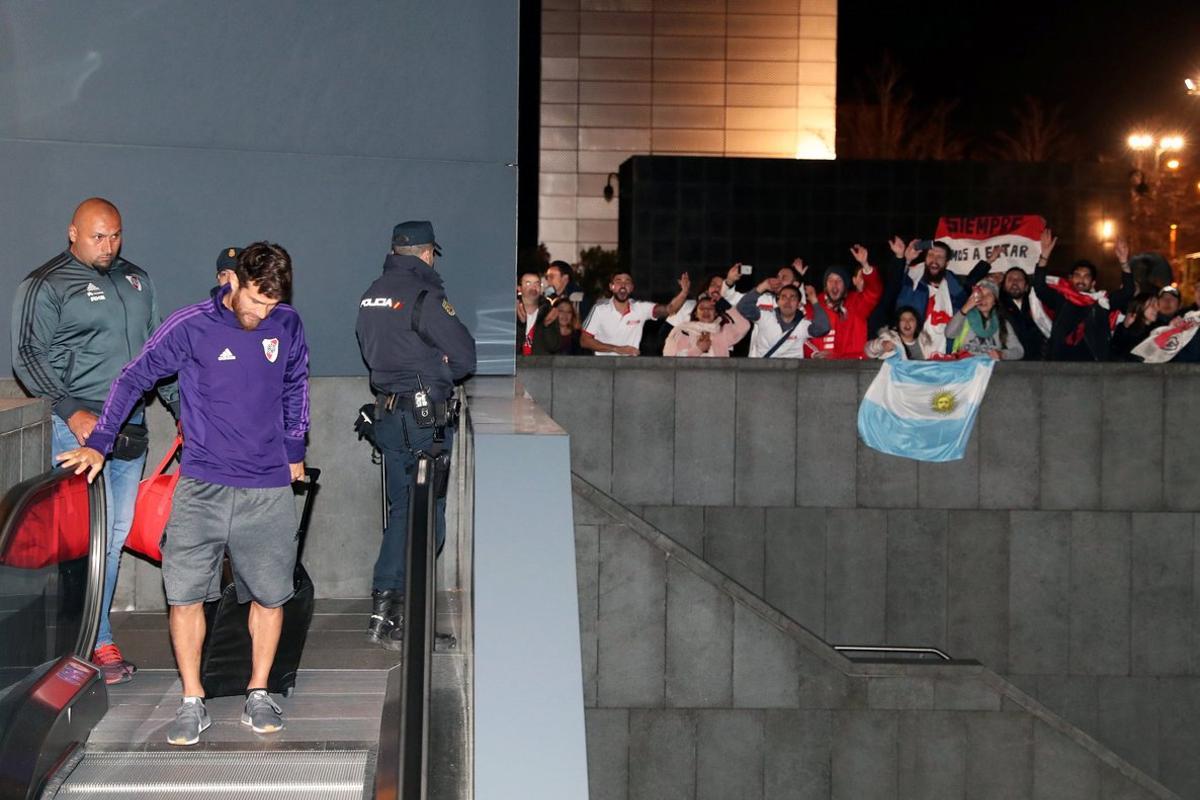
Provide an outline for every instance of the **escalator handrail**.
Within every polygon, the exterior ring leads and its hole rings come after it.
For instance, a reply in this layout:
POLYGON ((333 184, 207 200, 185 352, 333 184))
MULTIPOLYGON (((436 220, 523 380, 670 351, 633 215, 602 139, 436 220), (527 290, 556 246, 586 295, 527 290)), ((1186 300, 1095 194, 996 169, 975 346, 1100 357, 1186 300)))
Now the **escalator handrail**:
MULTIPOLYGON (((73 655, 84 660, 90 659, 100 624, 100 606, 102 602, 107 540, 106 501, 103 472, 88 487, 89 525, 87 590, 82 613, 83 617, 73 655)), ((44 490, 58 483, 76 477, 70 470, 55 468, 16 484, 0 497, 0 554, 5 551, 19 523, 34 497, 44 490)))
POLYGON ((399 764, 400 797, 406 800, 426 800, 429 783, 428 769, 432 663, 435 635, 435 611, 437 503, 436 490, 439 458, 423 452, 418 454, 409 506, 410 531, 406 564, 409 573, 404 595, 405 627, 403 632, 401 672, 403 699, 400 733, 399 764))

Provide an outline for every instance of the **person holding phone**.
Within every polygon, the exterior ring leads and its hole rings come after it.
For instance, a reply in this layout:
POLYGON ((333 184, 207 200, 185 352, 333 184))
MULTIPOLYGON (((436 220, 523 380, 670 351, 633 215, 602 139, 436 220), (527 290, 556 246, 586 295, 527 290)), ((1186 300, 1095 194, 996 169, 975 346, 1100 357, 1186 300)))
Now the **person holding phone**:
POLYGON ((672 330, 664 346, 663 355, 667 357, 728 357, 732 349, 746 334, 750 327, 749 321, 739 313, 737 309, 730 308, 723 312, 718 312, 717 301, 709 294, 702 294, 696 301, 690 319, 672 330))
MULTIPOLYGON (((991 266, 988 261, 979 261, 968 275, 960 277, 948 269, 954 255, 953 249, 945 241, 913 240, 906 245, 897 235, 888 241, 894 257, 885 280, 889 288, 888 295, 892 298, 880 311, 890 314, 904 307, 917 309, 923 314, 922 329, 930 338, 935 352, 946 352, 946 338, 945 327, 967 299, 970 289, 990 272, 991 266)), ((992 258, 998 258, 1001 250, 997 247, 992 258)))
POLYGON ((541 277, 534 271, 525 271, 520 276, 517 289, 516 318, 516 351, 518 355, 552 355, 558 353, 560 341, 557 320, 560 308, 571 305, 569 302, 553 307, 543 294, 541 277))
POLYGON ((946 336, 950 343, 952 354, 984 355, 996 360, 1020 360, 1024 354, 1024 349, 999 300, 1000 290, 996 283, 990 280, 985 280, 973 287, 966 301, 946 327, 946 336))
POLYGON ((574 307, 575 330, 579 330, 581 320, 585 319, 590 312, 593 301, 585 295, 581 288, 575 281, 571 265, 561 259, 550 262, 544 274, 545 283, 544 292, 553 309, 565 303, 571 303, 574 307))

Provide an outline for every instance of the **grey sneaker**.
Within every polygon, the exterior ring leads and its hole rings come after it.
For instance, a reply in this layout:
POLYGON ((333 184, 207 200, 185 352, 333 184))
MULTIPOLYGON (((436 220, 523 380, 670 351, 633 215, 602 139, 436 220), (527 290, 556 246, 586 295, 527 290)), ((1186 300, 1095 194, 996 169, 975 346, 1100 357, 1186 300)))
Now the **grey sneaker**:
POLYGON ((184 697, 177 712, 175 721, 167 728, 167 739, 170 744, 184 746, 196 744, 199 740, 200 734, 210 726, 211 722, 202 697, 184 697))
POLYGON ((272 700, 265 689, 255 689, 247 696, 241 720, 242 724, 250 726, 255 733, 271 733, 279 731, 284 727, 281 715, 282 711, 281 707, 272 700))

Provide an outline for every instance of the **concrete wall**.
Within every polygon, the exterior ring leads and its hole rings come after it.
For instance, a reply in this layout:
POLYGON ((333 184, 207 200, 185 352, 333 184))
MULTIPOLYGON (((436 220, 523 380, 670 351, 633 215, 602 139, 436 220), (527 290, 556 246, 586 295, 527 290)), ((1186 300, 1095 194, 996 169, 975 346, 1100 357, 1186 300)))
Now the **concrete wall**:
POLYGON ((828 159, 834 155, 837 29, 837 0, 546 0, 542 3, 540 172, 538 236, 554 258, 577 262, 580 250, 596 245, 616 249, 618 201, 606 202, 602 194, 609 175, 633 154, 673 154, 828 159))
POLYGON ((807 630, 590 485, 575 478, 575 511, 591 797, 595 800, 682 798, 1043 798, 1047 799, 1175 797, 1006 681, 979 665, 867 665, 848 662, 807 630))
POLYGON ((0 392, 0 496, 15 484, 45 472, 45 454, 49 446, 51 429, 46 417, 47 405, 44 401, 4 396, 0 392))
POLYGON ((1139 767, 1188 797, 1200 793, 1200 771, 1191 755, 1200 741, 1200 574, 1195 570, 1200 498, 1188 460, 1200 441, 1194 418, 1200 371, 1185 366, 1004 364, 995 371, 965 461, 943 465, 918 464, 873 452, 856 441, 856 406, 878 365, 579 358, 522 361, 521 381, 572 435, 573 470, 818 635, 834 643, 934 645, 1002 673, 1139 767))

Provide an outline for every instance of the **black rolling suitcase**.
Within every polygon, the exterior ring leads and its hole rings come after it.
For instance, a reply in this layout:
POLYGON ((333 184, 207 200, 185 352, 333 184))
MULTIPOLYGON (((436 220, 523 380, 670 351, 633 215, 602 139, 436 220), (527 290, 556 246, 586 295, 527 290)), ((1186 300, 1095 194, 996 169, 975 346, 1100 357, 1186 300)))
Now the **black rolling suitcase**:
MULTIPOLYGON (((207 625, 206 636, 202 651, 200 669, 201 682, 208 698, 245 694, 251 670, 251 640, 248 628, 249 603, 239 605, 230 570, 225 568, 222 577, 222 592, 219 600, 207 603, 205 609, 207 625)), ((297 536, 297 560, 294 574, 295 594, 285 605, 281 637, 266 688, 271 692, 292 696, 299 664, 314 611, 314 586, 300 559, 310 519, 313 499, 318 490, 319 468, 306 468, 305 481, 292 485, 305 495, 297 536)))

